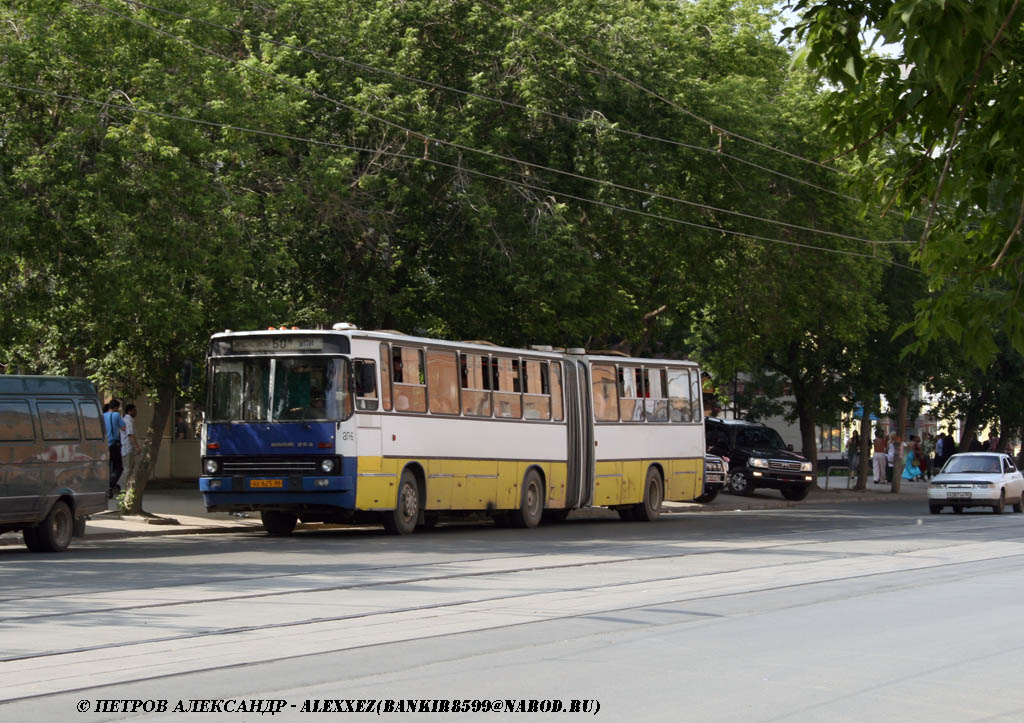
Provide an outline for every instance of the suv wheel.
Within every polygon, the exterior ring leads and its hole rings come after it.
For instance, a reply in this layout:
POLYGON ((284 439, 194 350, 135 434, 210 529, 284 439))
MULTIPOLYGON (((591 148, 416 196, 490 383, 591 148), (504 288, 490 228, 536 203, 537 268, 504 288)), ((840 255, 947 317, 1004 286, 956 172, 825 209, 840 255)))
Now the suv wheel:
POLYGON ((718 488, 714 488, 712 489, 707 489, 699 496, 695 498, 695 501, 701 503, 706 504, 711 502, 718 496, 720 489, 718 488))
POLYGON ((781 491, 784 498, 791 501, 799 501, 803 500, 808 496, 810 489, 810 485, 791 485, 782 488, 781 491))
POLYGON ((742 472, 734 472, 729 475, 727 486, 729 492, 733 494, 748 496, 754 493, 754 488, 742 472))

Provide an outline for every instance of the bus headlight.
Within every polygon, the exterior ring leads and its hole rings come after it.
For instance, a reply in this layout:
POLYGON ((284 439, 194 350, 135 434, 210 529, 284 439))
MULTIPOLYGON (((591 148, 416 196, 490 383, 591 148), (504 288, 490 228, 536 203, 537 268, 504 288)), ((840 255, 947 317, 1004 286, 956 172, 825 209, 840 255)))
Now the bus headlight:
POLYGON ((330 473, 334 471, 335 467, 335 460, 328 458, 324 459, 320 462, 320 468, 322 472, 326 473, 330 473))
POLYGON ((204 469, 207 474, 212 475, 217 473, 220 468, 220 464, 218 460, 213 458, 206 458, 204 465, 204 469))

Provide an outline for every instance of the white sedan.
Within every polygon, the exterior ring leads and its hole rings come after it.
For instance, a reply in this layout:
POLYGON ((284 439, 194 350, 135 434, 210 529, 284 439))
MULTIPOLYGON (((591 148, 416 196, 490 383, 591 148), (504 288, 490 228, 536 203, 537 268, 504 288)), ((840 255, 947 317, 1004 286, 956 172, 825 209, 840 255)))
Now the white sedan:
POLYGON ((928 489, 929 509, 932 514, 938 514, 944 506, 951 506, 954 512, 961 513, 965 507, 991 507, 995 514, 1001 514, 1006 504, 1012 504, 1015 512, 1024 512, 1024 475, 1018 470, 1011 457, 1005 454, 979 452, 955 454, 946 463, 939 474, 932 479, 928 489))

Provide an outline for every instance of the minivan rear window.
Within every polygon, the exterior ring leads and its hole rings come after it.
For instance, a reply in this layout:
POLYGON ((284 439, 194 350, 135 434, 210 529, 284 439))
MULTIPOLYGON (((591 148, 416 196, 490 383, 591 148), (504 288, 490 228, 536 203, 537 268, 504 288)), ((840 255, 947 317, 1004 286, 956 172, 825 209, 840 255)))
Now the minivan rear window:
POLYGON ((27 401, 0 401, 0 441, 34 441, 35 437, 31 414, 27 401))
POLYGON ((101 421, 99 408, 97 404, 93 402, 80 402, 79 407, 85 438, 91 440, 100 440, 105 438, 103 426, 101 421))
POLYGON ((37 409, 40 419, 43 439, 55 441, 78 440, 79 436, 78 420, 74 404, 70 401, 38 402, 37 409))

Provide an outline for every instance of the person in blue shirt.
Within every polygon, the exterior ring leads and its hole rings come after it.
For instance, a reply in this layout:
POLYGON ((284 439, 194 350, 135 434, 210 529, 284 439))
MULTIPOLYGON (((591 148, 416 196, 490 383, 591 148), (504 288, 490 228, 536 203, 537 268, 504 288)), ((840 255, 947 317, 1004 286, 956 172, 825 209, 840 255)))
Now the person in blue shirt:
POLYGON ((109 401, 109 410, 103 414, 104 421, 109 451, 109 479, 108 498, 112 498, 121 491, 118 482, 123 471, 123 463, 121 451, 121 432, 126 426, 120 414, 120 401, 116 398, 109 401))

